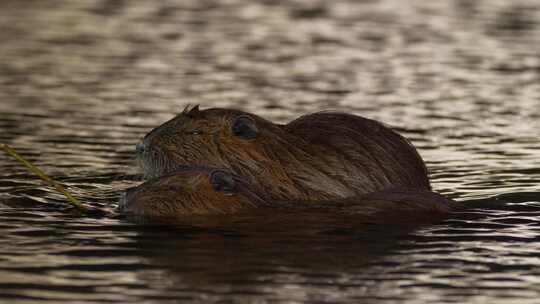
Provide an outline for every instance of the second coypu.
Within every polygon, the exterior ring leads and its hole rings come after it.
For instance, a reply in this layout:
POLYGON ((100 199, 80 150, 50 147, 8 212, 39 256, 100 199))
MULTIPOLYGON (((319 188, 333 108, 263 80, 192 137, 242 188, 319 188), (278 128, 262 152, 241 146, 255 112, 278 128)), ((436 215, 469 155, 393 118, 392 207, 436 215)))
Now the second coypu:
POLYGON ((230 109, 214 108, 199 111, 198 106, 184 112, 148 133, 137 148, 143 169, 148 176, 155 177, 174 171, 180 167, 189 165, 224 168, 244 177, 251 183, 261 188, 271 199, 290 200, 317 200, 343 198, 393 188, 411 188, 431 190, 426 167, 417 151, 405 138, 379 122, 350 114, 323 112, 303 116, 285 125, 276 124, 250 113, 230 109))
POLYGON ((127 191, 119 207, 121 212, 142 217, 162 219, 177 219, 185 216, 231 214, 249 213, 258 209, 281 209, 286 211, 297 210, 321 210, 325 212, 342 212, 367 216, 376 216, 380 214, 384 214, 409 212, 423 214, 446 214, 459 209, 460 204, 430 191, 414 189, 399 189, 389 190, 338 200, 311 202, 293 201, 276 201, 269 198, 262 192, 242 178, 227 171, 204 168, 186 167, 176 172, 146 182, 127 191))

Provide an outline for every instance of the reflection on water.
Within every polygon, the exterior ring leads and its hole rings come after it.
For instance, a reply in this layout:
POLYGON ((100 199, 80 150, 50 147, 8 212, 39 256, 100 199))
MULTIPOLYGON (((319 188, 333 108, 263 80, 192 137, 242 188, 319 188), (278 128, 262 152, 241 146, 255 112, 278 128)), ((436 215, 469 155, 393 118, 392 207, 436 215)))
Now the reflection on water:
POLYGON ((280 302, 369 303, 408 302, 535 303, 540 295, 539 250, 540 220, 539 170, 540 56, 540 8, 538 1, 424 1, 413 4, 403 1, 242 1, 112 1, 88 2, 58 1, 1 1, 0 6, 0 141, 15 146, 20 152, 67 185, 84 201, 111 211, 121 190, 139 183, 133 159, 133 146, 146 131, 180 111, 187 103, 242 108, 282 123, 307 112, 333 108, 382 120, 407 135, 419 147, 431 170, 434 188, 477 208, 436 223, 384 225, 329 215, 287 216, 193 222, 176 227, 134 225, 121 219, 103 217, 81 218, 65 213, 65 200, 6 157, 0 155, 0 301, 105 302, 175 302, 179 300, 206 302, 280 302))

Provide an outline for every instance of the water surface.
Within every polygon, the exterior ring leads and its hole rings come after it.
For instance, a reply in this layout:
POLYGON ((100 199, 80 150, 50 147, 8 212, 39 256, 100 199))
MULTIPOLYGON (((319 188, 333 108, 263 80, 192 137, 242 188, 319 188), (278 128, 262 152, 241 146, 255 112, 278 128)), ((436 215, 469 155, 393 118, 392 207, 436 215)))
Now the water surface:
POLYGON ((47 172, 64 183, 83 201, 109 211, 115 208, 120 191, 141 182, 133 158, 134 144, 151 128, 174 116, 188 103, 239 108, 282 123, 303 114, 324 109, 336 109, 381 120, 411 138, 427 162, 435 189, 458 200, 483 205, 444 221, 418 224, 376 224, 349 217, 316 214, 301 219, 285 215, 255 219, 196 220, 173 227, 142 225, 111 217, 82 218, 70 213, 62 197, 44 185, 8 157, 0 156, 0 302, 19 303, 207 302, 316 303, 537 303, 540 296, 540 192, 540 143, 538 139, 540 99, 540 2, 532 0, 500 1, 349 1, 245 1, 55 1, 1 1, 0 11, 0 141, 12 145, 47 172))

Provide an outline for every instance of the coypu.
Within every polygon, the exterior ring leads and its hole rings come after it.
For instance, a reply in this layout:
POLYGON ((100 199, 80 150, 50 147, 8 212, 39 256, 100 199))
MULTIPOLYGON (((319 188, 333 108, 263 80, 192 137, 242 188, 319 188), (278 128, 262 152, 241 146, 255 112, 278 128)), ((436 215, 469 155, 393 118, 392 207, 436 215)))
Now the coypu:
POLYGON ((186 167, 169 174, 148 181, 136 187, 128 189, 125 193, 120 203, 120 211, 138 215, 169 217, 173 215, 233 214, 240 211, 268 205, 267 198, 241 178, 222 170, 213 170, 200 167, 186 167))
POLYGON ((200 111, 198 106, 191 109, 186 108, 182 113, 149 132, 137 147, 138 156, 145 174, 150 177, 157 177, 173 171, 180 167, 189 165, 224 168, 244 177, 251 183, 260 187, 274 200, 317 200, 343 198, 393 188, 411 188, 431 190, 426 167, 417 151, 405 138, 379 122, 350 114, 330 112, 321 112, 303 116, 285 125, 275 124, 256 115, 232 109, 213 108, 200 111))
POLYGON ((332 211, 369 216, 373 216, 381 214, 396 213, 400 215, 404 212, 435 214, 446 214, 459 209, 460 204, 428 190, 414 189, 395 189, 376 192, 338 200, 312 202, 298 201, 280 201, 272 200, 254 186, 250 185, 246 180, 225 170, 199 167, 186 167, 175 172, 146 182, 136 187, 128 189, 120 203, 119 211, 130 215, 154 218, 180 218, 184 216, 250 213, 257 209, 308 210, 321 210, 325 212, 332 211))

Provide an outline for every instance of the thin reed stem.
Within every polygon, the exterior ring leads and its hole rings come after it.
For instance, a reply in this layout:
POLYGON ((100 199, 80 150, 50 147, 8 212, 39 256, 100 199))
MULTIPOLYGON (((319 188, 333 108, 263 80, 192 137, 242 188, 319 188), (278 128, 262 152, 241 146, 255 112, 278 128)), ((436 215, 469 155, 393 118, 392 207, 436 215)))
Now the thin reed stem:
POLYGON ((34 165, 30 162, 17 153, 15 149, 6 144, 0 144, 0 149, 3 150, 29 169, 29 170, 40 178, 56 190, 65 196, 68 200, 78 211, 85 214, 88 210, 83 204, 74 197, 59 183, 55 181, 34 165))

